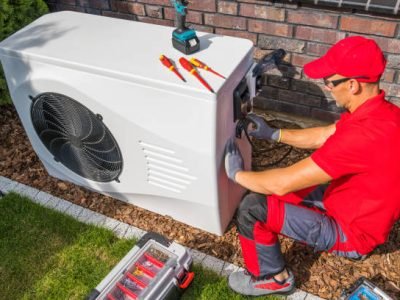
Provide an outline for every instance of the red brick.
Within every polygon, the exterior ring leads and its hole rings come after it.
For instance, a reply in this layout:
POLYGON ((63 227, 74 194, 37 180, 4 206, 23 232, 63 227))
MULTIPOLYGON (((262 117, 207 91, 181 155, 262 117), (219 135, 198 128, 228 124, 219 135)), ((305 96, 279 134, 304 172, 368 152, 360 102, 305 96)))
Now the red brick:
POLYGON ((136 17, 134 15, 128 14, 123 14, 115 12, 109 11, 103 11, 102 14, 104 16, 116 18, 127 20, 136 20, 136 17))
POLYGON ((56 10, 59 11, 72 11, 81 12, 85 12, 84 8, 74 6, 59 4, 56 5, 56 10))
POLYGON ((217 27, 229 28, 234 29, 245 30, 246 28, 246 18, 237 17, 224 15, 216 14, 205 14, 205 24, 217 27))
POLYGON ((76 0, 62 0, 60 1, 59 2, 59 3, 67 5, 75 6, 76 4, 76 0))
POLYGON ((240 2, 245 3, 252 3, 256 4, 267 5, 271 6, 273 5, 270 0, 268 3, 266 0, 237 0, 237 2, 242 3, 240 2))
POLYGON ((226 14, 237 15, 238 11, 238 4, 234 2, 226 1, 219 1, 218 6, 218 12, 224 14, 226 14))
POLYGON ((89 4, 90 8, 105 10, 109 10, 110 9, 109 2, 104 0, 89 0, 89 4))
POLYGON ((396 70, 390 69, 386 69, 382 77, 382 79, 383 81, 391 83, 394 82, 396 72, 394 71, 396 70))
POLYGON ((307 63, 308 63, 316 59, 318 57, 314 57, 300 54, 293 54, 292 57, 292 62, 291 62, 293 65, 302 67, 303 66, 307 63))
POLYGON ((306 53, 309 54, 319 56, 321 56, 325 54, 331 46, 332 45, 323 44, 308 42, 306 50, 306 53))
POLYGON ((297 26, 296 29, 295 37, 299 39, 322 42, 325 43, 333 44, 342 39, 345 37, 345 33, 332 30, 323 29, 301 26, 297 26))
POLYGON ((285 17, 285 10, 281 8, 277 8, 269 6, 263 5, 243 4, 240 6, 240 10, 239 15, 240 15, 248 17, 265 19, 279 21, 284 21, 285 17))
POLYGON ((249 19, 248 22, 248 30, 251 32, 261 33, 271 35, 287 37, 291 37, 293 32, 293 27, 294 26, 281 23, 270 22, 268 21, 264 21, 249 19))
MULTIPOLYGON (((188 11, 186 18, 186 21, 189 23, 193 23, 202 24, 202 13, 194 11, 188 11)), ((165 7, 164 10, 164 18, 167 19, 171 20, 175 20, 176 16, 175 9, 174 9, 171 7, 165 7)))
POLYGON ((216 32, 214 33, 218 34, 231 36, 248 39, 251 40, 255 45, 257 42, 257 35, 249 32, 247 31, 242 31, 232 30, 228 29, 216 28, 216 32))
POLYGON ((146 11, 146 15, 153 18, 159 18, 159 19, 163 18, 163 12, 162 7, 158 6, 148 5, 147 4, 145 8, 146 11))
MULTIPOLYGON (((87 0, 77 0, 77 6, 79 6, 88 7, 89 5, 89 1, 87 0)), ((50 4, 50 2, 46 2, 49 4, 50 4)), ((52 11, 51 9, 50 11, 52 11)))
POLYGON ((111 7, 113 11, 117 11, 123 13, 129 13, 137 15, 144 16, 145 14, 144 6, 143 4, 127 2, 123 1, 113 0, 111 2, 111 7))
POLYGON ((388 95, 389 96, 391 96, 399 98, 400 96, 400 85, 395 84, 391 84, 388 90, 387 89, 388 95))
POLYGON ((168 20, 153 18, 146 17, 140 16, 138 16, 138 20, 145 23, 158 24, 156 25, 172 26, 170 27, 174 26, 174 22, 172 20, 168 20))
POLYGON ((386 67, 389 68, 399 69, 400 67, 400 55, 387 55, 387 63, 386 67))
POLYGON ((158 5, 171 6, 171 4, 170 0, 137 0, 139 1, 135 1, 139 3, 149 4, 158 5))
POLYGON ((288 38, 278 38, 260 34, 258 38, 258 47, 265 49, 277 49, 281 48, 284 49, 289 52, 303 53, 303 51, 305 47, 305 43, 306 42, 288 38))
POLYGON ((340 114, 338 113, 328 111, 316 108, 312 108, 311 113, 311 117, 316 119, 332 123, 336 121, 340 118, 340 114))
POLYGON ((338 22, 338 16, 334 15, 330 15, 326 13, 316 13, 315 11, 311 12, 304 12, 300 11, 288 10, 288 17, 287 21, 290 23, 299 24, 309 25, 319 27, 330 28, 334 29, 337 28, 338 22))
POLYGON ((393 22, 382 20, 374 19, 370 17, 369 18, 365 18, 353 16, 341 16, 341 22, 340 29, 346 31, 362 33, 378 35, 390 37, 394 37, 396 30, 397 22, 393 22))
POLYGON ((195 1, 191 1, 188 6, 188 10, 198 10, 208 12, 216 12, 216 0, 199 0, 195 1))

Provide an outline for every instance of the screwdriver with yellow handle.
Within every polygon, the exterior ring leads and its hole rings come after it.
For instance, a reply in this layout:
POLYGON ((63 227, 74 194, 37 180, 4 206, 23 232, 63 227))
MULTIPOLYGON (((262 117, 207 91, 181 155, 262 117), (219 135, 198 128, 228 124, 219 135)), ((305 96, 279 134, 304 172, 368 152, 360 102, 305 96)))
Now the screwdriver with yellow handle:
POLYGON ((183 76, 179 73, 171 62, 165 55, 161 55, 160 58, 159 58, 163 65, 170 69, 173 72, 183 81, 186 82, 186 81, 183 76))
POLYGON ((207 82, 202 78, 193 66, 186 58, 182 57, 179 60, 180 63, 184 69, 185 69, 197 78, 207 89, 213 93, 214 93, 213 89, 209 86, 207 82))
POLYGON ((191 58, 190 61, 190 63, 198 68, 200 68, 210 72, 224 79, 226 79, 225 77, 212 69, 208 66, 202 62, 195 58, 191 58))

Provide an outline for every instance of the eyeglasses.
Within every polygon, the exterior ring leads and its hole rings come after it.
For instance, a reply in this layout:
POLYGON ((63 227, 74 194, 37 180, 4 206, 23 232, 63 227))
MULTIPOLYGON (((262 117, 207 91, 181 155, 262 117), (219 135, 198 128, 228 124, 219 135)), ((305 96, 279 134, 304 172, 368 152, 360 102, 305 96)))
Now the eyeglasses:
POLYGON ((335 80, 330 81, 330 80, 324 78, 324 83, 326 87, 331 88, 335 87, 342 83, 343 83, 351 79, 366 79, 370 77, 362 76, 354 76, 356 77, 343 78, 335 80))

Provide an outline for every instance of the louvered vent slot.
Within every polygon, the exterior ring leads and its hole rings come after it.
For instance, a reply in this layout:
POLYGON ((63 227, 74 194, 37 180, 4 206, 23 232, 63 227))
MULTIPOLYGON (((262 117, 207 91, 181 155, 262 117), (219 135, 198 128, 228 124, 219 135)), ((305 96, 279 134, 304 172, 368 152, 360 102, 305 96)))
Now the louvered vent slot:
POLYGON ((197 178, 189 174, 189 169, 185 166, 184 161, 176 156, 175 151, 140 141, 139 143, 146 159, 147 165, 147 180, 149 184, 178 193, 180 193, 186 189, 197 178))

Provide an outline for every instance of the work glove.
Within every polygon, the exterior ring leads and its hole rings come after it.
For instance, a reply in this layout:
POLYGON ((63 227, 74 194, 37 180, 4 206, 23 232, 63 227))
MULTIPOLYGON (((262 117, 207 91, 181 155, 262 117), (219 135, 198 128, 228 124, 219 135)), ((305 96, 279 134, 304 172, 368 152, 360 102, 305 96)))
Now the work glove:
POLYGON ((246 117, 249 121, 255 125, 254 129, 248 132, 248 135, 258 139, 263 139, 267 140, 271 142, 275 141, 276 142, 280 142, 280 129, 271 128, 262 117, 257 115, 253 113, 249 113, 246 117))
POLYGON ((230 139, 227 144, 226 146, 225 153, 225 170, 228 177, 230 179, 235 182, 236 182, 235 177, 237 172, 243 170, 244 166, 243 160, 239 149, 233 139, 230 139))

